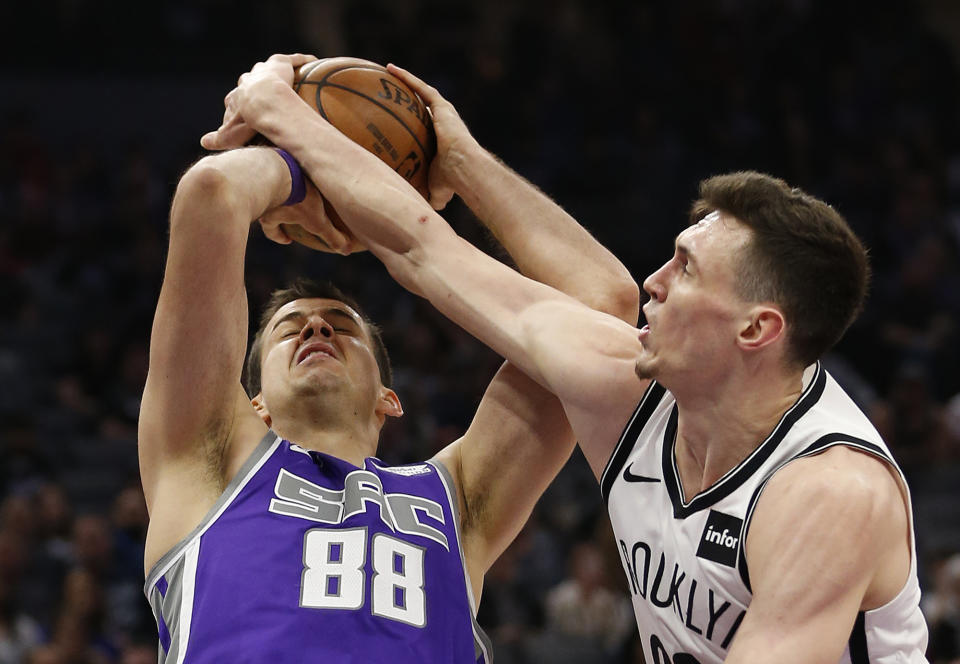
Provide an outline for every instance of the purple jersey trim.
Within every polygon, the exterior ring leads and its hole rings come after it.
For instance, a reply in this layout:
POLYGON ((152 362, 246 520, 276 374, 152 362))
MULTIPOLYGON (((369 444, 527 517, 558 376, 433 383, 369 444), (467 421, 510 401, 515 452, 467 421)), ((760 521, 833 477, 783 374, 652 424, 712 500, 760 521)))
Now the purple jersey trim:
POLYGON ((158 635, 160 644, 165 652, 168 652, 170 647, 171 637, 165 621, 161 614, 158 618, 158 635))

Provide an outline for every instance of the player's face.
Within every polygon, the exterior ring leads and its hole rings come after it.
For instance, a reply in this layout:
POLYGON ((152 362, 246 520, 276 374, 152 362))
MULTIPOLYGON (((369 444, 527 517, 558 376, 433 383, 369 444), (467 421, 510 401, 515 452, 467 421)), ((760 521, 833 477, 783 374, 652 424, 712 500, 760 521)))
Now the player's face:
POLYGON ((686 381, 705 381, 728 366, 732 355, 737 352, 736 341, 746 304, 735 291, 738 258, 749 242, 751 230, 724 213, 712 213, 695 225, 688 227, 676 239, 674 256, 644 281, 643 287, 651 299, 642 307, 648 323, 641 329, 640 338, 643 349, 636 363, 636 371, 641 377, 657 379, 669 388, 676 390, 686 381))
POLYGON ((378 367, 369 330, 357 312, 338 300, 319 298, 297 299, 284 305, 275 313, 265 329, 261 359, 263 396, 268 405, 277 405, 280 399, 339 394, 365 402, 375 400, 381 385, 378 367))

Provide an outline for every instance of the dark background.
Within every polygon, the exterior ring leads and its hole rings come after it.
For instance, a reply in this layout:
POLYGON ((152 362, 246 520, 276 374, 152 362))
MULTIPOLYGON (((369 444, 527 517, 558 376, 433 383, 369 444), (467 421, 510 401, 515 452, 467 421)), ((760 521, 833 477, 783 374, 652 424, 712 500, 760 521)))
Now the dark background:
MULTIPOLYGON (((220 124, 223 97, 243 71, 276 51, 349 56, 400 64, 437 86, 458 109, 480 141, 569 210, 629 267, 639 281, 666 259, 702 177, 743 168, 766 171, 823 198, 844 214, 870 249, 875 274, 867 309, 825 363, 885 435, 912 484, 924 607, 933 629, 930 656, 936 662, 960 658, 960 350, 958 346, 960 199, 960 17, 951 2, 821 0, 645 2, 441 2, 437 0, 119 3, 66 0, 52 3, 4 3, 0 15, 7 36, 0 51, 0 662, 147 662, 155 659, 155 628, 141 593, 145 516, 136 465, 136 421, 145 372, 150 323, 162 275, 168 203, 180 173, 201 154, 198 136, 220 124)), ((478 620, 494 638, 498 662, 637 662, 626 590, 595 482, 577 451, 518 539, 489 574, 478 620)), ((247 275, 253 312, 271 290, 298 273, 330 278, 354 294, 385 330, 407 416, 384 430, 380 456, 395 463, 425 459, 463 432, 499 359, 393 283, 371 256, 336 257, 273 245, 252 229, 247 275)), ((457 200, 443 213, 460 233, 499 256, 469 212, 457 200)))

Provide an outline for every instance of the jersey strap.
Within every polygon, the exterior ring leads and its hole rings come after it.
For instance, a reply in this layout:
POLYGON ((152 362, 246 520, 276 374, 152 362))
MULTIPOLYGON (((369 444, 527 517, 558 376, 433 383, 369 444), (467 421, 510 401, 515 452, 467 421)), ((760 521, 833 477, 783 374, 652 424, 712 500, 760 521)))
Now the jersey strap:
POLYGON ((766 478, 759 484, 750 499, 747 508, 743 524, 737 566, 740 575, 746 588, 752 593, 751 585, 745 555, 745 544, 748 531, 757 501, 770 478, 778 471, 793 460, 815 455, 825 451, 829 448, 838 445, 850 447, 878 457, 896 468, 892 459, 881 447, 873 443, 848 434, 838 433, 831 433, 821 437, 801 452, 792 457, 779 466, 766 478))
POLYGON ((848 647, 851 664, 870 664, 868 649, 866 629, 866 615, 864 611, 859 611, 848 642, 848 647))
POLYGON ((666 392, 665 388, 655 381, 651 381, 632 416, 628 422, 601 477, 601 490, 605 505, 609 500, 609 496, 612 486, 637 442, 643 429, 666 392))

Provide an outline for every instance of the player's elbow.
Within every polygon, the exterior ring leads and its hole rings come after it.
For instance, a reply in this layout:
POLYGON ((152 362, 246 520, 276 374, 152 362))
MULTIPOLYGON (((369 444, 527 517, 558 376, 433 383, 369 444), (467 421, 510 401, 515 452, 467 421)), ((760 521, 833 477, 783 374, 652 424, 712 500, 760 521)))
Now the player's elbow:
POLYGON ((248 207, 248 198, 219 162, 218 156, 204 157, 192 166, 180 179, 171 205, 170 224, 172 234, 179 234, 201 228, 206 232, 214 231, 226 233, 229 220, 238 219, 245 228, 250 223, 248 207), (215 219, 219 223, 210 223, 215 219))
POLYGON ((639 284, 627 273, 622 278, 618 279, 615 287, 611 289, 611 309, 607 312, 633 325, 638 321, 641 303, 639 284))
POLYGON ((583 301, 590 307, 616 317, 634 326, 639 318, 640 304, 640 290, 638 285, 624 269, 623 275, 617 275, 605 281, 594 295, 583 301))
POLYGON ((225 173, 218 168, 213 158, 207 157, 192 165, 181 178, 177 186, 171 207, 171 224, 174 225, 186 216, 181 213, 201 202, 207 203, 224 200, 230 191, 229 181, 225 173))
POLYGON ((201 195, 218 196, 229 190, 229 180, 227 175, 218 163, 217 155, 212 155, 203 158, 192 165, 182 176, 177 187, 175 198, 190 198, 201 195))

